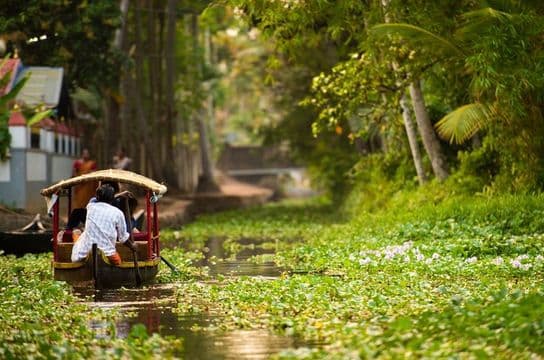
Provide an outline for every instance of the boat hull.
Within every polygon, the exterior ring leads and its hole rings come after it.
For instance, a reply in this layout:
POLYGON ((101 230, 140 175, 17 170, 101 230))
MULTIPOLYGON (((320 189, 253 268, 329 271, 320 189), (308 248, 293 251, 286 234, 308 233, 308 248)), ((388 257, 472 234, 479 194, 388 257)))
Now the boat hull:
POLYGON ((16 231, 0 232, 0 250, 3 250, 5 254, 12 254, 17 256, 21 256, 27 253, 43 253, 52 251, 52 231, 35 231, 31 232, 21 231, 16 231))
MULTIPOLYGON (((53 261, 54 279, 67 282, 73 285, 81 285, 85 283, 93 283, 97 289, 107 288, 136 287, 139 285, 136 280, 137 278, 136 269, 134 265, 134 261, 130 256, 121 257, 124 259, 120 265, 115 265, 111 264, 105 255, 99 250, 93 250, 85 260, 77 263, 67 262, 53 261)), ((152 260, 138 261, 138 268, 141 280, 141 285, 151 284, 154 283, 159 267, 160 259, 154 259, 152 260)))

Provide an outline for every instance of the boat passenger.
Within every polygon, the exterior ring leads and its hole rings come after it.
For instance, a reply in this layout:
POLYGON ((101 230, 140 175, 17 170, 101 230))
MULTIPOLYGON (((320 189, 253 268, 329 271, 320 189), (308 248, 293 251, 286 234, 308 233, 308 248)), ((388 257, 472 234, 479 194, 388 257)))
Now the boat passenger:
MULTIPOLYGON (((118 182, 110 181, 105 181, 100 183, 100 185, 106 184, 112 186, 115 192, 114 201, 110 204, 118 208, 124 213, 128 210, 126 204, 128 200, 128 206, 129 214, 133 214, 137 205, 137 201, 133 194, 129 191, 120 192, 120 186, 118 182)), ((86 220, 87 210, 86 208, 76 208, 71 212, 65 229, 72 230, 78 227, 82 224, 84 225, 86 220)), ((138 222, 138 218, 131 217, 130 225, 127 217, 126 222, 127 230, 131 225, 133 231, 135 230, 138 222)), ((88 201, 95 202, 97 198, 93 197, 88 201)))
POLYGON ((129 240, 130 235, 127 231, 124 215, 119 209, 112 205, 114 198, 115 190, 110 184, 104 184, 96 189, 96 201, 91 201, 87 206, 87 213, 85 229, 77 242, 73 246, 71 258, 73 262, 78 262, 85 259, 91 249, 93 244, 97 244, 97 247, 104 252, 112 264, 117 265, 121 265, 121 258, 115 247, 116 241, 123 243, 134 251, 137 251, 134 243, 129 240))

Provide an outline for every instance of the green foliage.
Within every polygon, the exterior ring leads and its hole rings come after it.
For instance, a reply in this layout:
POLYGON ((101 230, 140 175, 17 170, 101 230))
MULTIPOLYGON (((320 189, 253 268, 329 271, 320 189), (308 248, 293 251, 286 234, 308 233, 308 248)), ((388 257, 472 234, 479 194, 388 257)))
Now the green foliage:
POLYGON ((277 358, 343 359, 348 358, 395 358, 410 354, 415 357, 441 358, 458 356, 503 358, 539 356, 544 353, 540 338, 544 333, 541 317, 544 289, 542 285, 544 265, 543 243, 544 209, 541 196, 470 197, 461 195, 453 196, 437 184, 426 191, 397 191, 380 207, 362 208, 349 220, 331 217, 325 228, 309 220, 303 205, 278 205, 205 217, 185 229, 189 235, 216 228, 224 235, 235 237, 260 234, 263 229, 271 229, 279 241, 279 251, 275 260, 288 270, 279 279, 234 278, 218 279, 217 283, 190 282, 178 284, 177 296, 180 310, 198 312, 214 311, 222 314, 220 329, 263 328, 328 345, 321 348, 288 350, 278 354, 277 358), (302 230, 297 238, 291 237, 295 229, 302 230))
POLYGON ((445 116, 436 124, 438 134, 452 143, 456 143, 461 144, 473 137, 480 129, 484 128, 490 117, 490 112, 486 105, 478 103, 473 103, 471 104, 463 105, 445 116))
POLYGON ((380 24, 371 28, 370 31, 371 35, 380 37, 389 36, 398 36, 408 41, 410 48, 415 49, 427 49, 432 48, 435 56, 440 55, 445 58, 452 56, 459 56, 464 54, 463 49, 458 46, 447 39, 433 33, 417 26, 409 24, 380 24))
POLYGON ((168 340, 155 336, 148 336, 141 327, 135 327, 127 340, 116 338, 114 321, 116 314, 89 307, 73 294, 70 287, 65 283, 53 281, 50 264, 51 254, 43 254, 38 256, 28 255, 21 258, 10 256, 0 256, 0 323, 0 357, 4 359, 28 359, 32 358, 43 359, 59 358, 66 359, 123 359, 128 358, 147 359, 151 357, 170 358, 182 349, 180 341, 172 339, 168 340), (105 331, 98 336, 89 324, 93 321, 103 322, 105 331))
POLYGON ((70 87, 80 86, 87 88, 91 86, 99 88, 104 88, 114 83, 119 75, 120 54, 113 50, 111 44, 115 30, 119 24, 119 7, 116 2, 108 1, 95 1, 79 0, 75 1, 51 0, 44 1, 30 0, 12 2, 3 8, 0 18, 0 34, 4 34, 16 44, 20 55, 26 65, 61 66, 65 69, 65 74, 70 87), (28 41, 35 38, 39 41, 28 41))

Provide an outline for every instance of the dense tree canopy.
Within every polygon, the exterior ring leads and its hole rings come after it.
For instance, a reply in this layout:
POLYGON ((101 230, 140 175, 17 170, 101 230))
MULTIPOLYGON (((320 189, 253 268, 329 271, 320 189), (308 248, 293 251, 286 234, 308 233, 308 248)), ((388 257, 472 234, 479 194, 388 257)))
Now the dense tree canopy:
MULTIPOLYGON (((338 3, 323 1, 276 1, 272 2, 233 0, 229 3, 236 7, 251 26, 257 27, 276 45, 275 78, 287 91, 285 108, 298 115, 293 117, 285 116, 281 126, 274 127, 296 148, 304 144, 311 144, 312 150, 302 153, 315 155, 321 149, 333 156, 337 164, 346 161, 344 171, 334 171, 334 178, 344 177, 355 161, 367 162, 366 156, 354 155, 357 149, 374 152, 392 162, 384 177, 414 173, 404 169, 408 141, 402 124, 409 121, 412 111, 417 121, 418 139, 431 163, 433 172, 439 180, 447 177, 448 167, 454 170, 454 182, 460 181, 473 190, 489 189, 523 191, 542 188, 542 92, 542 14, 542 6, 539 2, 489 1, 352 1, 338 3), (316 140, 301 141, 299 131, 295 135, 283 130, 296 128, 295 123, 309 125, 305 118, 310 119, 316 140), (319 146, 320 139, 330 143, 329 137, 343 138, 352 143, 340 157, 335 146, 319 146), (436 168, 435 159, 438 155, 448 161, 445 168, 436 168), (304 69, 305 82, 294 76, 296 69, 304 69), (443 138, 440 144, 429 140, 438 134, 443 138), (403 99, 410 99, 414 108, 409 107, 403 99), (288 85, 294 77, 298 86, 288 85), (298 97, 288 92, 297 88, 298 97)), ((313 162, 320 170, 320 178, 324 177, 331 166, 322 152, 313 162)), ((357 166, 366 173, 377 166, 357 166)), ((422 159, 427 173, 431 171, 428 160, 422 159)))
POLYGON ((10 1, 3 5, 0 14, 0 33, 10 41, 17 50, 26 65, 57 66, 64 66, 70 87, 105 87, 112 84, 118 77, 120 56, 112 48, 111 44, 114 32, 120 24, 119 7, 115 1, 93 1, 79 0, 75 1, 49 0, 45 1, 29 0, 22 1, 10 1))

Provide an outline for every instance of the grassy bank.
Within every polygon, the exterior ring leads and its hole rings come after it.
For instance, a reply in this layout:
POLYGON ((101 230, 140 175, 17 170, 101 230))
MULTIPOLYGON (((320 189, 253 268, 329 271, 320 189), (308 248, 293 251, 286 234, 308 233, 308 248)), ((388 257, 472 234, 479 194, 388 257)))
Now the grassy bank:
POLYGON ((179 284, 178 299, 180 308, 201 312, 211 308, 228 315, 223 327, 263 327, 326 344, 315 350, 301 349, 279 355, 288 358, 336 358, 425 356, 436 358, 451 356, 472 357, 527 358, 544 355, 544 322, 541 315, 544 311, 544 200, 542 196, 450 197, 446 200, 433 201, 407 193, 398 193, 379 209, 361 206, 349 215, 340 216, 338 211, 323 203, 280 204, 204 217, 182 231, 183 235, 199 240, 211 236, 273 238, 278 245, 277 262, 288 269, 284 276, 275 280, 247 278, 226 278, 215 284, 188 282, 179 284))

